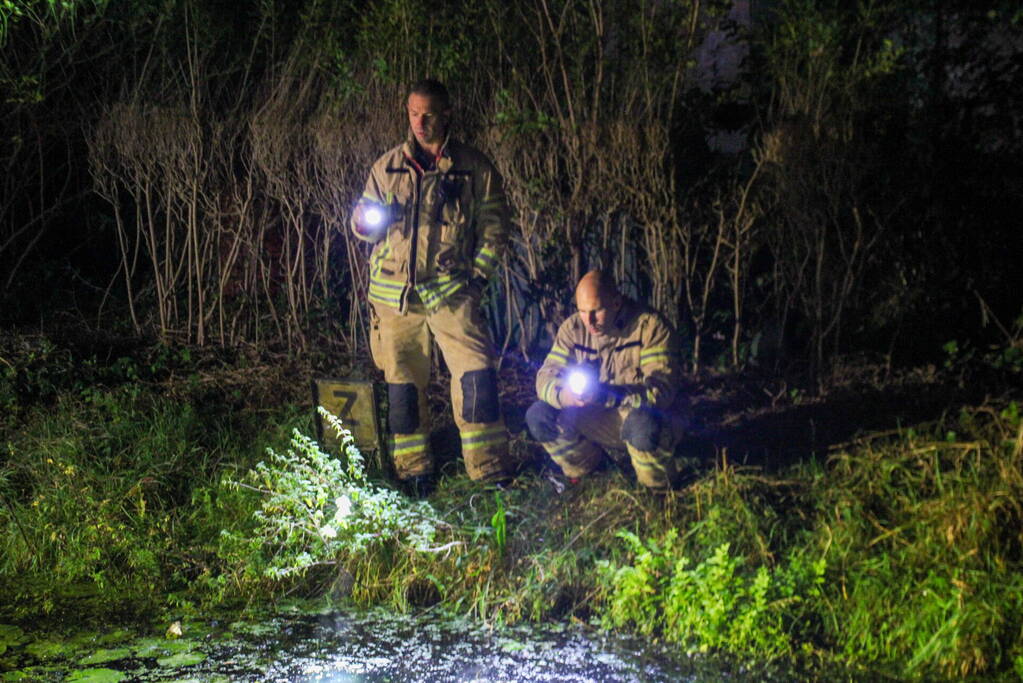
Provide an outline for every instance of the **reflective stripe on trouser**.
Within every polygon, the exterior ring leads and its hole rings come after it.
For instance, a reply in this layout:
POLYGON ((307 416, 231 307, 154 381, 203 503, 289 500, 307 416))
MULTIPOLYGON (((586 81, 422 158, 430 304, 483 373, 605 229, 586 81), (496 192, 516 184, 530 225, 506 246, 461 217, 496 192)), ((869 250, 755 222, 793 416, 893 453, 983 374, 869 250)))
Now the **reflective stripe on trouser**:
POLYGON ((451 397, 454 420, 461 434, 462 453, 468 475, 475 480, 504 477, 508 443, 506 429, 497 404, 496 377, 493 346, 477 300, 467 294, 445 302, 431 313, 414 296, 405 315, 387 306, 374 306, 375 320, 370 342, 375 364, 383 371, 387 384, 414 384, 417 394, 419 424, 413 433, 392 435, 394 465, 400 479, 432 472, 433 460, 428 450, 429 414, 425 390, 429 381, 431 337, 437 342, 451 375, 451 397))
POLYGON ((580 477, 586 475, 598 466, 603 452, 602 448, 626 449, 639 482, 645 486, 656 489, 667 488, 676 475, 673 453, 675 445, 681 437, 681 422, 669 417, 669 424, 661 427, 656 448, 651 451, 642 451, 625 442, 621 435, 622 426, 632 408, 583 407, 561 409, 557 424, 559 435, 554 441, 543 443, 543 447, 568 477, 580 477))

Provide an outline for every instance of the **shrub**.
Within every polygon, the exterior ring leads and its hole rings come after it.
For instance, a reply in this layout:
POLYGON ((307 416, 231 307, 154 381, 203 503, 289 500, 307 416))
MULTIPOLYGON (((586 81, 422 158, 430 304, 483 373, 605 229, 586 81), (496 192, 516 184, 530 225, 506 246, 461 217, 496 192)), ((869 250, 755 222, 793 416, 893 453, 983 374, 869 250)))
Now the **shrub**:
POLYGON ((342 439, 342 458, 336 458, 322 451, 317 443, 295 430, 289 448, 283 454, 268 448, 269 460, 258 463, 242 481, 229 481, 228 485, 253 491, 260 495, 261 501, 251 529, 224 530, 222 548, 232 554, 246 547, 249 573, 276 579, 302 574, 311 567, 339 564, 344 558, 367 554, 382 546, 391 545, 410 551, 429 549, 439 523, 432 507, 426 501, 411 501, 396 491, 374 484, 367 479, 363 457, 350 434, 333 415, 321 408, 321 412, 342 439))
POLYGON ((660 541, 650 539, 645 543, 631 531, 622 530, 616 535, 626 541, 634 557, 633 564, 618 566, 606 561, 600 563, 602 584, 609 597, 603 620, 606 625, 619 627, 631 624, 645 634, 662 633, 666 639, 681 644, 691 652, 721 651, 770 658, 793 653, 794 641, 786 620, 793 604, 806 597, 819 595, 825 567, 824 559, 810 561, 795 555, 788 564, 771 569, 762 565, 752 572, 744 571, 744 558, 730 554, 729 543, 718 546, 708 558, 691 567, 692 559, 681 552, 676 530, 670 529, 660 541))

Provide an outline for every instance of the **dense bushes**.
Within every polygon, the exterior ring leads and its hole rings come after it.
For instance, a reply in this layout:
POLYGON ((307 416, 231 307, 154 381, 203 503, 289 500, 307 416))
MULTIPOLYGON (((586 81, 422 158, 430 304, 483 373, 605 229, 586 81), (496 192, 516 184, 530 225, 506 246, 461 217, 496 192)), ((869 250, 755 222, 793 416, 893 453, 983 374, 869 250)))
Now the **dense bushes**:
POLYGON ((788 0, 749 16, 727 2, 614 4, 543 0, 527 3, 440 4, 427 14, 406 0, 376 3, 363 12, 342 3, 278 2, 238 9, 194 0, 155 4, 34 0, 2 6, 0 81, 12 95, 3 101, 3 161, 10 170, 0 193, 0 258, 8 275, 1 285, 12 318, 55 305, 53 288, 69 273, 79 285, 79 304, 168 339, 227 345, 255 343, 356 354, 365 349, 364 254, 344 227, 370 160, 403 136, 402 97, 408 82, 427 73, 449 81, 458 100, 458 133, 487 150, 505 174, 518 228, 498 286, 491 292, 491 322, 500 345, 531 357, 543 350, 550 323, 561 316, 579 271, 596 264, 614 270, 629 292, 648 299, 685 330, 692 365, 738 365, 795 356, 821 369, 846 350, 934 352, 982 306, 977 321, 1009 320, 1019 314, 1008 255, 1019 250, 1019 233, 1005 218, 1018 200, 1020 132, 1015 120, 989 116, 1004 82, 1019 83, 1019 41, 1000 27, 1020 19, 1010 6, 985 13, 926 2, 857 4, 788 0))

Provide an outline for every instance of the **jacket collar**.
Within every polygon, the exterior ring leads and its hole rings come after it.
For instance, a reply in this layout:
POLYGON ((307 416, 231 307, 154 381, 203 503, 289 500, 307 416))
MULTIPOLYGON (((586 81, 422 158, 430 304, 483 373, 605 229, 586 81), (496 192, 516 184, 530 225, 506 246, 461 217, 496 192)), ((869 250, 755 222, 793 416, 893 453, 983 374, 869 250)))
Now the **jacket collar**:
MULTIPOLYGON (((440 154, 436 162, 436 167, 439 172, 446 173, 451 170, 455 163, 452 154, 452 148, 458 145, 452 138, 449 130, 442 145, 440 154)), ((410 128, 402 148, 403 153, 406 159, 417 166, 419 166, 416 153, 421 150, 410 128)))
MULTIPOLYGON (((626 337, 632 333, 633 322, 635 321, 640 310, 639 305, 634 301, 623 295, 621 305, 612 323, 611 328, 607 333, 599 335, 595 338, 606 340, 626 337)), ((580 318, 579 324, 585 328, 580 318)))
POLYGON ((612 325, 612 330, 608 336, 616 337, 627 336, 638 313, 638 304, 627 297, 622 296, 622 303, 616 315, 612 325))

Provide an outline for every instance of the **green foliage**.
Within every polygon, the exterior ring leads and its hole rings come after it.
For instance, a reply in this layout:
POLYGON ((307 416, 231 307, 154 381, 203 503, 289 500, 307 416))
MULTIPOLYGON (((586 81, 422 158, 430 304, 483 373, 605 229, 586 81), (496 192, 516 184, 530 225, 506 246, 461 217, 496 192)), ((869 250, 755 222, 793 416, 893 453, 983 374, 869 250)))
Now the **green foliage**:
POLYGON ((653 634, 663 624, 664 618, 660 612, 673 567, 674 545, 677 535, 676 530, 670 530, 660 545, 652 539, 646 545, 634 533, 622 530, 617 533, 618 537, 626 541, 635 557, 632 565, 616 566, 610 562, 601 563, 604 581, 611 594, 604 620, 608 625, 623 626, 632 622, 642 634, 653 634))
MULTIPOLYGON (((57 606, 62 594, 118 606, 159 603, 184 613, 242 597, 262 600, 293 588, 324 588, 364 606, 385 603, 398 609, 427 605, 491 621, 599 616, 604 625, 666 640, 689 652, 729 652, 753 659, 810 653, 923 678, 998 675, 1021 669, 1023 658, 1023 535, 1023 415, 1017 400, 965 409, 937 425, 917 424, 895 436, 861 437, 822 463, 804 465, 777 476, 728 464, 727 460, 667 500, 648 498, 618 471, 603 472, 559 496, 548 481, 524 475, 509 489, 485 495, 467 476, 445 475, 429 504, 412 502, 368 479, 362 457, 345 433, 340 454, 328 455, 301 433, 309 424, 304 408, 234 417, 156 389, 152 375, 193 376, 196 356, 170 348, 137 357, 113 354, 107 366, 75 361, 71 352, 37 339, 20 345, 7 342, 1 355, 18 416, 4 432, 0 460, 0 588, 7 608, 22 615, 57 606), (269 443, 269 456, 261 464, 253 456, 269 443)), ((20 637, 0 625, 0 640, 20 637)))
POLYGON ((96 419, 103 432, 78 425, 45 424, 46 433, 31 435, 8 444, 14 469, 7 480, 6 498, 20 503, 3 521, 9 536, 0 575, 20 572, 49 574, 55 583, 72 583, 87 579, 100 587, 121 582, 133 573, 143 581, 159 574, 157 554, 167 549, 165 532, 171 520, 159 507, 160 487, 155 485, 165 465, 154 457, 164 458, 172 468, 177 448, 181 454, 192 452, 189 435, 174 432, 194 419, 189 406, 155 406, 154 433, 138 434, 134 411, 154 408, 132 405, 138 397, 129 392, 119 392, 101 404, 87 405, 65 397, 58 400, 56 410, 67 414, 75 407, 81 419, 96 419), (23 448, 40 454, 38 461, 23 456, 23 448))
POLYGON ((836 453, 818 490, 822 537, 829 539, 826 625, 840 650, 852 660, 900 662, 912 675, 964 676, 1008 667, 1011 657, 1023 644, 1017 627, 1023 618, 1023 579, 1018 558, 1023 556, 1023 540, 1018 531, 1023 523, 1021 459, 1017 410, 1013 402, 1001 409, 964 410, 953 424, 929 430, 906 430, 898 440, 866 440, 856 451, 836 453))
POLYGON ((984 356, 985 361, 992 367, 999 370, 1005 370, 1018 375, 1023 374, 1023 312, 1013 322, 1011 331, 1003 330, 1003 340, 1001 344, 991 346, 989 350, 984 356))
MULTIPOLYGON (((52 609, 66 596, 85 593, 94 602, 138 600, 142 603, 163 600, 165 587, 183 584, 203 571, 213 572, 205 546, 214 543, 220 527, 244 510, 246 501, 217 490, 221 462, 247 462, 246 439, 272 440, 274 436, 259 428, 246 437, 244 427, 219 411, 197 411, 189 402, 157 396, 135 383, 109 389, 97 385, 69 391, 79 380, 61 377, 62 388, 42 405, 22 406, 17 430, 6 431, 0 470, 0 582, 18 581, 21 585, 10 592, 9 608, 29 612, 52 609)), ((284 424, 295 419, 281 412, 284 424)))
POLYGON ((28 405, 40 401, 51 401, 61 388, 66 387, 72 374, 74 362, 72 355, 65 349, 60 348, 46 337, 32 338, 16 338, 12 336, 0 338, 0 406, 6 419, 13 419, 28 405))
POLYGON ((333 97, 337 97, 342 102, 346 102, 365 91, 365 85, 359 77, 356 68, 357 59, 346 50, 343 42, 335 35, 330 38, 338 44, 333 45, 327 56, 326 72, 328 87, 333 97))
POLYGON ((622 530, 616 535, 626 541, 634 558, 632 564, 619 566, 607 561, 600 563, 603 586, 610 596, 603 618, 605 623, 617 627, 631 625, 647 635, 663 633, 664 637, 683 646, 690 652, 722 651, 764 658, 772 658, 792 653, 796 644, 786 629, 786 618, 793 603, 819 596, 825 565, 823 559, 812 562, 796 560, 774 570, 762 565, 753 572, 742 572, 743 558, 730 554, 728 543, 717 547, 708 558, 690 568, 691 559, 682 551, 675 529, 670 529, 659 542, 651 538, 645 543, 632 532, 622 530))
POLYGON ((121 355, 102 363, 95 355, 83 357, 68 345, 58 343, 46 336, 0 334, 0 428, 7 422, 12 425, 35 406, 52 404, 61 397, 66 400, 76 396, 90 405, 98 407, 105 403, 111 411, 126 398, 122 393, 138 395, 141 388, 138 383, 163 378, 177 369, 196 365, 188 348, 173 349, 163 344, 139 356, 121 355))
POLYGON ((495 97, 496 103, 495 122, 502 127, 503 135, 516 137, 548 130, 555 124, 554 119, 548 114, 542 111, 533 111, 525 108, 516 100, 508 89, 499 89, 495 97))
POLYGON ((20 645, 27 641, 29 638, 20 627, 13 625, 0 623, 0 654, 5 653, 8 648, 20 645))
MULTIPOLYGON (((951 369, 964 361, 964 355, 957 340, 950 340, 941 347, 945 355, 944 366, 947 369, 951 369)), ((965 360, 969 360, 968 356, 965 360)), ((971 352, 970 357, 973 357, 971 352)))
POLYGON ((1004 328, 999 322, 998 326, 1003 337, 999 343, 991 344, 986 349, 980 349, 968 342, 961 343, 955 339, 947 342, 941 347, 946 357, 943 364, 946 369, 964 371, 973 363, 979 363, 997 371, 1014 375, 1023 374, 1023 315, 1019 315, 1013 323, 1010 330, 1004 328))
POLYGON ((491 518, 491 526, 494 532, 494 538, 498 554, 503 555, 505 550, 507 535, 506 511, 499 491, 495 491, 495 498, 496 510, 491 518))
POLYGON ((487 8, 481 4, 437 3, 425 13, 420 5, 410 0, 386 0, 363 7, 352 21, 357 23, 357 30, 345 34, 344 38, 351 43, 361 62, 372 66, 372 73, 383 77, 385 82, 408 83, 428 75, 455 86, 465 80, 467 75, 485 64, 491 40, 488 33, 477 28, 487 22, 487 8), (415 50, 408 50, 409 45, 417 45, 415 50))
POLYGON ((350 434, 335 417, 321 407, 320 412, 342 439, 342 459, 325 454, 314 441, 294 430, 289 449, 282 454, 268 448, 269 460, 258 463, 243 481, 228 481, 229 486, 246 488, 258 492, 262 498, 253 529, 243 531, 226 529, 223 533, 230 547, 248 546, 253 554, 249 559, 265 576, 276 579, 304 572, 314 565, 335 564, 341 560, 375 552, 382 546, 393 546, 411 551, 428 549, 433 542, 438 522, 431 506, 426 501, 411 501, 395 491, 375 484, 367 479, 363 459, 350 434))
MULTIPOLYGON (((899 61, 905 50, 888 36, 871 33, 887 25, 896 9, 879 3, 853 5, 815 0, 783 0, 778 7, 778 20, 772 27, 771 42, 767 48, 768 60, 783 60, 774 64, 774 76, 781 78, 801 78, 822 88, 820 92, 828 97, 850 97, 857 89, 875 85, 877 78, 893 74, 903 66, 899 61), (815 80, 819 74, 832 83, 815 80)), ((859 106, 870 106, 867 101, 859 106)))
MULTIPOLYGON (((6 49, 13 34, 18 33, 32 37, 44 51, 55 43, 59 44, 61 34, 72 36, 105 15, 110 0, 0 0, 0 50, 6 49)), ((42 81, 47 66, 53 66, 43 59, 32 65, 38 70, 32 73, 19 73, 9 66, 16 60, 0 59, 0 83, 10 89, 1 104, 35 104, 43 101, 45 94, 42 81)))

